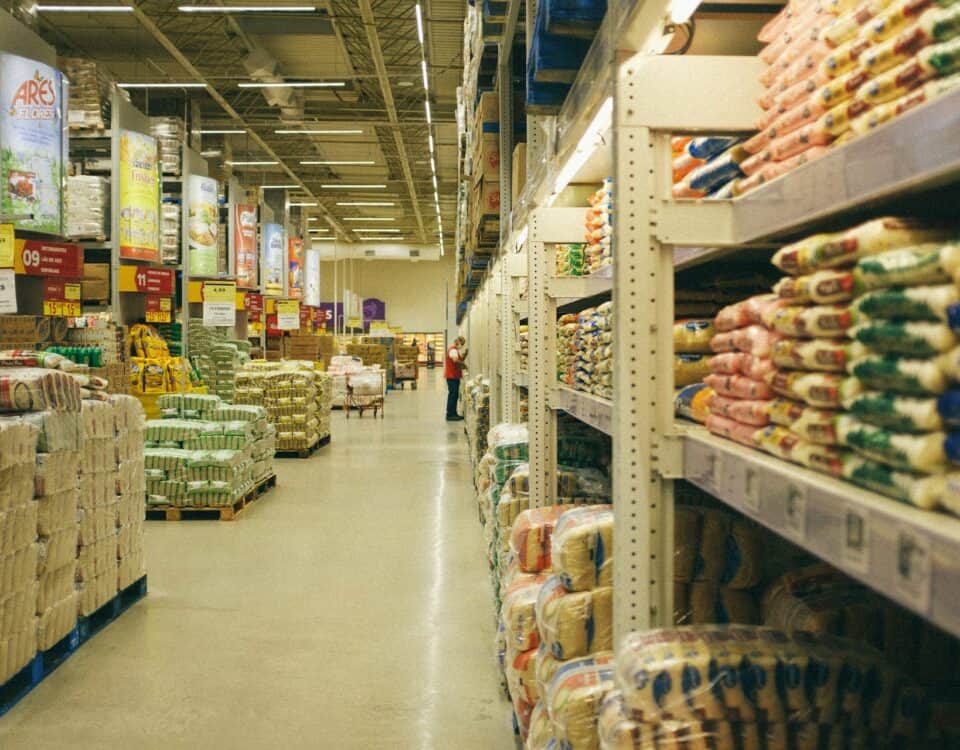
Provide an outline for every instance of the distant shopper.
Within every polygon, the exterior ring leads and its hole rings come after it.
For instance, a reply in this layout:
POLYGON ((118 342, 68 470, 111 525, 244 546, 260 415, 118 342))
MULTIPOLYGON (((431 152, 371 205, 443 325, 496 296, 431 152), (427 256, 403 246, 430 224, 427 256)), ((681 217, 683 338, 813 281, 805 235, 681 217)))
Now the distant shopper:
POLYGON ((463 336, 456 338, 452 346, 447 349, 445 361, 445 376, 448 387, 446 414, 446 421, 461 421, 464 417, 457 415, 457 406, 459 398, 460 386, 467 353, 463 336))

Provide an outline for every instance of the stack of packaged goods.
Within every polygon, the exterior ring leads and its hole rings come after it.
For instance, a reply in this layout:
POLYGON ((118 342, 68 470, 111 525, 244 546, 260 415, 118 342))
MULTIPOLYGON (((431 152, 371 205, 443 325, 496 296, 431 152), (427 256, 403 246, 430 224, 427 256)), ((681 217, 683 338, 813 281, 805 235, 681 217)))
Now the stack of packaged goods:
POLYGON ((118 589, 123 590, 141 578, 146 572, 144 548, 144 500, 146 488, 144 455, 145 435, 144 412, 138 400, 132 397, 120 395, 111 397, 113 411, 116 447, 117 475, 117 512, 116 516, 118 575, 118 589))
POLYGON ((65 233, 67 237, 103 239, 109 236, 111 187, 108 178, 90 175, 67 176, 64 197, 65 233))
POLYGON ((613 391, 613 319, 612 300, 582 311, 578 314, 578 326, 574 342, 578 355, 574 388, 607 399, 612 399, 613 391))
POLYGON ((514 660, 527 670, 525 674, 516 672, 508 659, 508 683, 526 688, 525 695, 536 699, 540 705, 529 706, 515 700, 514 705, 527 710, 530 717, 528 747, 545 747, 552 737, 560 746, 579 749, 596 747, 597 732, 595 719, 599 702, 611 686, 610 662, 613 643, 612 611, 613 607, 613 513, 610 505, 589 505, 577 508, 559 506, 528 511, 531 519, 518 518, 512 541, 518 565, 532 565, 546 578, 537 588, 532 620, 538 634, 536 652, 514 660), (544 524, 537 517, 545 514, 544 524))
POLYGON ((315 376, 318 428, 318 434, 321 441, 331 436, 331 415, 333 399, 333 385, 331 376, 323 372, 317 371, 315 376))
POLYGON ((250 342, 230 339, 230 329, 223 327, 205 327, 202 320, 191 318, 188 324, 188 337, 190 352, 190 359, 208 390, 228 402, 233 402, 236 376, 237 372, 250 361, 250 342))
POLYGON ((126 365, 128 353, 127 331, 124 326, 119 325, 108 316, 95 315, 69 319, 70 324, 67 329, 65 342, 73 346, 94 347, 100 351, 101 365, 106 366, 117 364, 126 365))
POLYGON ((111 82, 102 66, 90 60, 79 58, 61 58, 58 62, 60 68, 70 81, 67 120, 71 131, 103 131, 111 126, 111 82))
POLYGON ((528 372, 529 348, 529 333, 527 324, 520 324, 518 330, 518 344, 519 364, 520 372, 528 372))
MULTIPOLYGON (((112 403, 85 401, 81 412, 80 511, 79 529, 74 518, 74 549, 77 553, 76 573, 80 614, 87 617, 109 601, 117 592, 119 576, 117 523, 121 515, 117 493, 121 486, 118 468, 118 443, 115 411, 112 403)), ((135 487, 136 477, 126 476, 126 481, 135 487)), ((130 446, 123 446, 122 451, 126 453, 130 446)))
MULTIPOLYGON (((585 251, 587 246, 582 243, 555 244, 556 265, 555 270, 557 276, 583 276, 587 267, 585 251)), ((598 211, 592 207, 587 214, 592 215, 598 211)), ((588 222, 588 232, 590 227, 588 222)))
MULTIPOLYGON (((83 400, 82 407, 69 411, 46 411, 25 415, 24 420, 37 427, 37 469, 36 478, 37 522, 36 533, 40 543, 39 565, 37 569, 38 589, 35 612, 38 616, 38 650, 48 650, 66 636, 77 622, 78 609, 75 581, 77 574, 79 488, 78 475, 85 468, 81 462, 81 452, 86 437, 82 429, 89 409, 109 408, 109 404, 83 400)), ((115 524, 111 515, 110 528, 115 524)))
MULTIPOLYGON (((485 539, 487 543, 491 571, 495 570, 496 561, 493 553, 495 549, 494 534, 496 527, 496 510, 501 490, 514 471, 528 461, 528 433, 526 424, 503 423, 491 428, 485 440, 486 450, 477 467, 477 483, 480 518, 484 526, 485 539)), ((494 589, 498 587, 498 577, 494 574, 494 589)))
POLYGON ((678 397, 687 387, 701 383, 706 376, 710 374, 709 359, 712 352, 710 342, 715 332, 713 320, 693 319, 682 319, 675 322, 673 331, 674 353, 674 387, 679 390, 678 397))
POLYGON ((338 355, 331 358, 327 371, 328 375, 332 378, 332 393, 333 405, 337 408, 343 408, 346 402, 347 390, 347 381, 351 375, 367 370, 359 357, 338 355))
POLYGON ((579 315, 572 313, 561 315, 557 322, 557 334, 556 338, 557 356, 557 380, 563 384, 574 388, 577 381, 577 365, 579 360, 578 345, 579 315))
MULTIPOLYGON (((212 421, 192 419, 170 418, 146 421, 145 461, 147 484, 147 504, 161 506, 215 508, 233 505, 251 490, 254 484, 254 449, 257 439, 255 420, 212 421)), ((176 396, 166 396, 164 403, 170 408, 176 396)))
POLYGON ((960 86, 960 15, 960 9, 948 0, 843 1, 825 7, 810 0, 794 0, 761 30, 758 39, 768 45, 759 54, 768 67, 760 78, 767 90, 758 102, 765 111, 758 122, 759 134, 745 143, 743 148, 752 155, 740 167, 747 177, 734 187, 734 195, 743 193, 822 155, 830 145, 843 143, 870 132, 879 125, 923 103, 932 100, 960 86))
POLYGON ((163 175, 179 176, 181 172, 181 158, 183 145, 185 141, 185 129, 183 120, 175 117, 150 117, 150 132, 158 141, 162 171, 163 175))
POLYGON ((0 670, 0 683, 5 683, 25 666, 37 652, 37 629, 36 604, 38 597, 37 569, 39 547, 37 543, 37 504, 34 499, 35 487, 37 427, 12 417, 2 417, 0 421, 0 488, 0 531, 3 541, 0 557, 0 670))
MULTIPOLYGON (((171 356, 167 343, 152 326, 144 324, 134 324, 129 330, 130 366, 130 391, 135 396, 153 396, 169 392, 179 392, 192 387, 188 366, 181 357, 171 356)), ((144 404, 149 414, 150 409, 144 404)))
POLYGON ((960 380, 958 343, 952 324, 960 294, 954 281, 957 246, 940 244, 960 237, 956 229, 886 216, 835 234, 816 235, 778 250, 773 264, 791 275, 776 285, 781 301, 798 305, 773 311, 768 319, 782 334, 831 335, 833 339, 783 340, 774 346, 775 365, 828 372, 777 372, 768 379, 779 394, 805 400, 807 407, 791 403, 779 409, 782 437, 772 450, 765 438, 761 444, 776 455, 795 461, 794 451, 779 444, 793 433, 804 440, 851 448, 854 453, 827 446, 817 447, 823 459, 813 466, 887 495, 930 509, 943 505, 957 513, 946 474, 954 453, 947 429, 958 420, 949 385, 960 380), (825 407, 848 412, 821 411, 825 407))
POLYGON ((763 580, 765 558, 763 536, 757 527, 740 517, 719 509, 677 504, 675 511, 674 600, 674 623, 680 625, 691 625, 715 623, 760 624, 760 609, 757 588, 763 580))
POLYGON ((164 200, 161 204, 161 216, 162 220, 161 231, 161 259, 164 264, 176 264, 180 262, 181 227, 180 225, 182 208, 180 204, 164 200))
POLYGON ((735 188, 739 184, 738 179, 744 176, 741 166, 750 155, 740 143, 740 139, 731 137, 674 137, 672 141, 673 155, 672 171, 673 183, 672 194, 674 198, 701 198, 720 199, 733 197, 735 188))
POLYGON ((276 427, 277 451, 302 451, 310 449, 320 441, 320 422, 323 417, 329 425, 329 411, 321 412, 321 403, 325 403, 321 383, 326 381, 327 375, 315 371, 313 362, 269 362, 258 361, 248 363, 237 373, 235 403, 240 404, 257 405, 265 407, 269 421, 276 427))
POLYGON ((601 188, 590 197, 590 207, 587 212, 586 219, 586 233, 587 245, 585 251, 585 258, 584 273, 591 274, 612 265, 613 203, 613 178, 605 178, 601 188))
POLYGON ((476 376, 466 382, 461 391, 465 431, 467 435, 473 467, 475 471, 474 484, 477 489, 488 480, 486 473, 482 474, 480 465, 483 457, 487 452, 487 440, 490 429, 489 420, 489 408, 490 402, 489 383, 481 376, 476 376))

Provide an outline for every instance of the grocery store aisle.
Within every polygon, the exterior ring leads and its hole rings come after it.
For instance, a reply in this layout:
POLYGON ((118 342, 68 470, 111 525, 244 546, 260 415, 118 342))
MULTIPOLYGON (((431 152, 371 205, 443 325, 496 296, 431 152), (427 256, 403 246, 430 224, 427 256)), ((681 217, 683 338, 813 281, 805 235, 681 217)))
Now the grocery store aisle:
POLYGON ((284 748, 495 750, 513 747, 508 704, 501 698, 493 660, 493 626, 487 576, 462 423, 448 425, 442 418, 445 383, 436 370, 423 373, 420 390, 389 394, 385 420, 334 415, 333 443, 311 459, 279 461, 279 486, 237 522, 147 523, 149 597, 82 648, 57 672, 0 721, 0 748, 25 748, 284 748))

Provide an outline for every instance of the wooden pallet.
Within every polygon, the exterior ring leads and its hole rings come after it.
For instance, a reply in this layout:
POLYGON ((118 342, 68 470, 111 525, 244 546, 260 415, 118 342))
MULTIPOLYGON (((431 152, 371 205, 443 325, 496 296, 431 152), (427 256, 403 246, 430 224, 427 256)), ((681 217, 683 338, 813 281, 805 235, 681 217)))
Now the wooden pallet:
POLYGON ((305 449, 295 450, 280 450, 275 453, 276 458, 298 458, 303 459, 311 456, 321 448, 329 444, 332 436, 328 435, 319 440, 310 447, 305 449))
POLYGON ((277 478, 274 474, 257 483, 253 488, 231 505, 223 506, 168 506, 164 505, 148 506, 146 510, 146 520, 176 521, 187 520, 209 520, 232 521, 236 519, 240 513, 269 490, 276 485, 277 478))
POLYGON ((147 577, 144 576, 120 591, 112 598, 89 616, 79 617, 77 625, 60 641, 49 650, 37 653, 24 668, 0 687, 0 717, 8 712, 41 682, 52 673, 85 643, 116 619, 147 594, 147 577))

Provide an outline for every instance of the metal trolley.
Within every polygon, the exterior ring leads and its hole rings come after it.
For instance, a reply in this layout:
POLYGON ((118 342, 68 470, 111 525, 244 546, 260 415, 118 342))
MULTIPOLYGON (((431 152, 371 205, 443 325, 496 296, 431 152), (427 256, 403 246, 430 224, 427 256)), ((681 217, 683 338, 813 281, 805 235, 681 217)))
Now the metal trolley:
POLYGON ((346 377, 346 396, 344 404, 347 419, 352 409, 357 409, 361 418, 365 410, 372 409, 375 418, 378 413, 382 419, 384 412, 386 388, 386 370, 373 370, 354 373, 348 373, 346 377))

